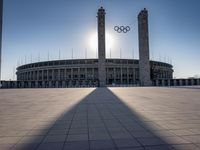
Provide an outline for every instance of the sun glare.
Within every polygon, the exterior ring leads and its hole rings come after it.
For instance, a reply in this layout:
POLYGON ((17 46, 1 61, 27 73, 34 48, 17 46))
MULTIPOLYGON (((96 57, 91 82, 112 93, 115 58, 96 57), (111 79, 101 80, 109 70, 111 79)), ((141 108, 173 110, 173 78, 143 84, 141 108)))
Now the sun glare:
MULTIPOLYGON (((92 50, 96 50, 98 47, 98 42, 97 33, 93 33, 93 35, 92 33, 89 39, 89 43, 90 47, 92 50)), ((112 48, 114 42, 114 38, 113 37, 110 33, 106 32, 106 49, 108 49, 112 48)))

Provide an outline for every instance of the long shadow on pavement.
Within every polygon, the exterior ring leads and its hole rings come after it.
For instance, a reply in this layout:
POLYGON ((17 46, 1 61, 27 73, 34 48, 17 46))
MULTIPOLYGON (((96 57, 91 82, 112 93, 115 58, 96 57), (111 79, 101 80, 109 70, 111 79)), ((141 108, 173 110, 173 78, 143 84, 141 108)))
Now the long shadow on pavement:
POLYGON ((28 141, 30 142, 17 144, 11 149, 14 150, 18 149, 23 150, 139 150, 148 149, 157 150, 155 149, 164 150, 168 150, 173 149, 171 144, 157 134, 147 121, 142 118, 137 112, 130 108, 108 88, 97 88, 88 95, 72 108, 57 119, 54 124, 48 126, 43 129, 38 136, 35 136, 28 141))

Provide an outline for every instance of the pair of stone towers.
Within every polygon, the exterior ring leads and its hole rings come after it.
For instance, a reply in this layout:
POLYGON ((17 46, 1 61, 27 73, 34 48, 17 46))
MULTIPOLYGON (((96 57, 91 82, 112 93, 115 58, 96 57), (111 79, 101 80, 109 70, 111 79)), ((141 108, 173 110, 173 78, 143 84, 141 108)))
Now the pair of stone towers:
MULTIPOLYGON (((150 86, 152 83, 150 77, 150 71, 149 52, 149 44, 148 25, 148 12, 145 8, 139 13, 138 18, 138 25, 139 53, 139 75, 140 85, 143 86, 150 86)), ((106 86, 106 69, 105 64, 106 59, 105 52, 106 48, 105 37, 105 11, 102 6, 98 11, 97 15, 98 21, 98 72, 99 82, 99 86, 102 87, 106 86)))

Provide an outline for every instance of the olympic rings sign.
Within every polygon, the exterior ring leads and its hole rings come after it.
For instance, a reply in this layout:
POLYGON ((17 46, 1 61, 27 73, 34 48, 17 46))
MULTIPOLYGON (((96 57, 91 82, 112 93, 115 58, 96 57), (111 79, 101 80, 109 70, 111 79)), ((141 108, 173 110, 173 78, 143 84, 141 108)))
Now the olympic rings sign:
POLYGON ((115 26, 114 29, 116 32, 121 33, 121 32, 126 33, 129 31, 130 31, 130 27, 128 26, 124 27, 126 26, 115 26))

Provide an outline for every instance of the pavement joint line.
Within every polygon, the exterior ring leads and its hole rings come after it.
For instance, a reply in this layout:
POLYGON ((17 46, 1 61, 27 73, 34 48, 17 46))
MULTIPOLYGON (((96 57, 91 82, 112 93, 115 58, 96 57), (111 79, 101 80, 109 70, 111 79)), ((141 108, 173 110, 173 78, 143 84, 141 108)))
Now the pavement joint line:
POLYGON ((94 104, 97 110, 104 125, 106 129, 106 130, 108 133, 111 139, 113 144, 114 144, 115 148, 115 149, 119 150, 119 149, 114 141, 114 140, 111 135, 109 131, 103 118, 97 106, 96 107, 96 103, 94 104))
MULTIPOLYGON (((35 150, 37 150, 47 136, 48 134, 55 124, 60 118, 58 117, 54 123, 54 125, 53 123, 44 137, 41 141, 36 147, 35 150)), ((63 148, 61 149, 64 149, 65 142, 63 142, 63 148)), ((68 134, 67 133, 66 138, 67 138, 68 134)), ((68 132, 69 134, 69 130, 68 128, 68 132)), ((74 90, 74 92, 75 92, 75 91, 74 90)), ((72 120, 73 120, 73 119, 72 118, 72 120)), ((66 139, 65 139, 65 140, 66 140, 66 139)))
POLYGON ((89 128, 88 115, 88 108, 89 110, 88 105, 85 105, 88 107, 86 107, 87 121, 87 130, 88 138, 89 150, 91 149, 91 144, 90 139, 89 128))
MULTIPOLYGON (((141 147, 145 148, 141 142, 140 144, 140 141, 132 135, 126 127, 127 126, 124 126, 122 122, 113 114, 110 110, 110 109, 107 110, 111 112, 110 113, 111 113, 114 118, 123 126, 126 130, 133 138, 134 139, 141 145, 141 147)), ((117 99, 121 100, 120 99, 120 98, 115 95, 114 94, 112 91, 110 91, 113 95, 117 97, 117 99)), ((109 88, 108 90, 110 90, 109 88)), ((123 105, 125 105, 124 103, 123 105)))
MULTIPOLYGON (((9 149, 11 149, 17 145, 18 144, 19 144, 20 141, 25 137, 26 137, 26 135, 31 131, 30 129, 28 133, 27 133, 19 139, 17 143, 14 144, 13 143, 13 147, 12 145, 9 149)), ((32 130, 34 128, 33 126, 32 130)))
POLYGON ((58 120, 60 119, 58 117, 57 119, 52 125, 51 124, 49 129, 41 141, 36 147, 35 150, 37 150, 41 144, 42 144, 44 140, 47 136, 57 121, 58 120))
POLYGON ((75 112, 73 112, 73 115, 71 120, 70 123, 67 134, 65 138, 65 141, 63 143, 62 150, 64 150, 65 145, 67 142, 67 140, 69 133, 70 130, 74 119, 74 117, 77 111, 77 107, 76 109, 77 104, 74 105, 76 106, 72 106, 74 107, 67 111, 69 111, 75 109, 75 112))

